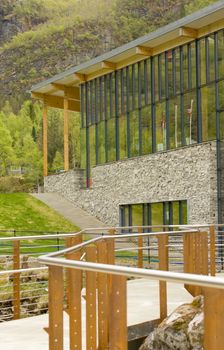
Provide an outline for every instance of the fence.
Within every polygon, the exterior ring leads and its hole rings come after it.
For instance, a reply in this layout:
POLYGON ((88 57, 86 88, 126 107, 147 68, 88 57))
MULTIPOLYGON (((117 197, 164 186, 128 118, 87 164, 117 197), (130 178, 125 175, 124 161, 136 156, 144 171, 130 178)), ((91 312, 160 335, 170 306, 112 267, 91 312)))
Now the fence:
MULTIPOLYGON (((2 263, 2 270, 10 264, 12 270, 0 271, 0 280, 7 279, 7 283, 11 282, 11 314, 6 319, 23 317, 29 315, 38 314, 36 306, 39 301, 35 297, 27 303, 32 309, 28 313, 23 304, 31 291, 45 298, 39 312, 46 312, 48 308, 47 290, 49 290, 49 322, 50 349, 59 350, 63 349, 63 309, 67 309, 70 321, 70 349, 83 349, 82 345, 81 304, 83 287, 86 287, 86 343, 87 349, 117 349, 125 350, 127 346, 127 330, 126 283, 128 276, 150 278, 159 280, 160 286, 159 300, 160 306, 160 320, 164 319, 167 315, 167 298, 166 281, 178 281, 185 284, 185 288, 193 295, 203 293, 205 297, 205 329, 213 327, 215 322, 220 325, 222 304, 214 311, 216 316, 212 318, 207 316, 211 314, 211 302, 217 296, 222 296, 223 281, 218 278, 212 278, 201 274, 215 276, 217 272, 222 270, 222 226, 199 226, 178 227, 174 226, 150 227, 117 227, 97 229, 90 229, 76 233, 38 236, 5 237, 0 239, 1 247, 10 261, 2 263), (45 276, 44 279, 32 280, 40 273, 45 276), (40 262, 49 265, 49 277, 47 267, 39 266, 40 262), (34 289, 23 287, 26 283, 31 287, 33 282, 34 289), (210 292, 210 288, 217 288, 215 292, 210 292)), ((216 324, 217 341, 219 345, 223 337, 216 324)), ((218 349, 215 344, 207 346, 209 340, 205 338, 205 349, 218 349)), ((7 311, 0 307, 1 314, 7 311)))

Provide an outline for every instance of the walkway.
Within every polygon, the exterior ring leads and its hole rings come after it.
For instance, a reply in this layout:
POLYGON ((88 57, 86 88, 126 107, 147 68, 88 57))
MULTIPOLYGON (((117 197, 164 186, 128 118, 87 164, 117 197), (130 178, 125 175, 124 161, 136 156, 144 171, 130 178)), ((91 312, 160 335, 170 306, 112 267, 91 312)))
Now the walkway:
POLYGON ((85 211, 75 206, 73 203, 56 193, 42 193, 40 194, 32 194, 34 197, 48 205, 48 206, 52 208, 81 229, 92 228, 102 227, 106 227, 106 225, 85 211))
MULTIPOLYGON (((39 350, 48 350, 48 336, 44 330, 42 329, 48 325, 48 316, 45 315, 19 320, 7 322, 0 324, 0 348, 6 350, 22 350, 26 349, 39 350)), ((153 281, 142 279, 132 280, 128 282, 128 325, 132 325, 159 318, 159 284, 157 281, 153 281)), ((182 285, 169 283, 168 286, 168 309, 170 314, 177 306, 186 302, 190 302, 192 298, 182 285)), ((65 314, 65 343, 64 350, 68 350, 68 316, 65 314)), ((85 302, 84 298, 82 302, 83 324, 83 329, 85 329, 85 302)), ((83 335, 83 350, 85 349, 85 332, 83 335)))

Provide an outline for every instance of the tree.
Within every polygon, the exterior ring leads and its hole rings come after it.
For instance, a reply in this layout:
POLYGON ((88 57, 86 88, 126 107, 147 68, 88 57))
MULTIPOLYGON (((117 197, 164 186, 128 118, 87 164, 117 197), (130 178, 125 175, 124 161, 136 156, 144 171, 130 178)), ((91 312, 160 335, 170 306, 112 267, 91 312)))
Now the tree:
POLYGON ((60 152, 58 151, 57 150, 52 164, 52 168, 51 169, 55 172, 61 170, 65 169, 64 168, 64 165, 63 158, 60 152))
POLYGON ((16 159, 14 151, 12 147, 12 139, 9 131, 5 126, 2 121, 1 119, 0 121, 0 175, 6 175, 7 171, 7 168, 16 161, 16 159))

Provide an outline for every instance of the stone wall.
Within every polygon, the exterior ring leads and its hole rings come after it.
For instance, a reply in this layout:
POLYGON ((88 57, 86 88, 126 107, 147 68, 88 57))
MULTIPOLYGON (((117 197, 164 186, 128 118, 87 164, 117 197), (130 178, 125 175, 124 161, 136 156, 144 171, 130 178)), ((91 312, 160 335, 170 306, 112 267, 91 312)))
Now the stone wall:
POLYGON ((112 225, 119 225, 119 205, 126 204, 180 200, 188 200, 188 219, 189 223, 212 223, 217 222, 217 199, 216 142, 206 142, 208 143, 199 144, 170 151, 158 153, 97 166, 92 169, 92 189, 83 189, 80 181, 81 171, 77 170, 73 170, 66 173, 45 177, 45 192, 58 192, 73 202, 77 205, 106 223, 112 225))

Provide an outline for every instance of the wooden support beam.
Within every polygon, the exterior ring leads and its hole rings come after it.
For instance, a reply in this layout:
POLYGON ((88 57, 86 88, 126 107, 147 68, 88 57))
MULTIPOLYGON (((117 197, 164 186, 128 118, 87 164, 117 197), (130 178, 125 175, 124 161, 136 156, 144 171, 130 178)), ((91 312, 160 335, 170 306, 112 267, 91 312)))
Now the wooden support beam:
MULTIPOLYGON (((108 318, 109 314, 108 287, 108 278, 107 274, 103 273, 98 273, 97 277, 98 297, 98 350, 104 350, 108 348, 108 344, 109 336, 108 334, 109 328, 108 318)), ((105 242, 100 242, 97 246, 97 251, 98 263, 102 263, 105 264, 108 262, 107 257, 107 243, 105 242)))
MULTIPOLYGON (((74 269, 67 269, 67 290, 68 308, 69 322, 70 344, 70 350, 78 349, 76 350, 82 350, 82 299, 81 293, 82 291, 82 271, 74 269)), ((70 247, 78 244, 82 242, 81 236, 77 237, 66 238, 66 247, 70 247)), ((66 258, 72 260, 80 260, 81 256, 81 251, 74 251, 66 254, 66 258)))
POLYGON ((103 61, 101 64, 101 67, 102 69, 112 71, 116 69, 116 64, 112 62, 107 61, 103 61))
MULTIPOLYGON (((96 311, 96 279, 97 273, 88 271, 87 273, 86 271, 86 349, 90 349, 95 350, 97 349, 97 334, 96 311)), ((97 261, 96 248, 92 246, 90 246, 86 248, 86 261, 91 262, 95 262, 97 261)))
POLYGON ((64 170, 67 171, 69 170, 69 149, 68 132, 68 100, 66 97, 64 100, 64 170))
POLYGON ((215 276, 216 274, 216 256, 215 239, 215 228, 216 227, 212 226, 210 228, 210 272, 211 276, 215 276))
POLYGON ((51 84, 51 85, 54 90, 59 91, 63 91, 64 95, 69 99, 71 100, 75 100, 80 101, 80 91, 79 87, 68 86, 60 84, 54 83, 51 84))
POLYGON ((151 48, 143 46, 137 46, 136 49, 136 54, 139 55, 145 56, 148 57, 152 56, 153 50, 151 48))
MULTIPOLYGON (((138 268, 143 268, 143 252, 142 247, 143 249, 143 237, 141 236, 139 237, 138 238, 138 249, 139 247, 138 252, 138 268)), ((140 234, 143 233, 142 227, 139 227, 138 229, 138 233, 140 234)))
MULTIPOLYGON (((160 235, 162 236, 158 236, 159 260, 159 270, 166 271, 168 271, 168 235, 160 235)), ((167 316, 167 282, 163 281, 159 282, 160 302, 160 321, 164 320, 167 316)))
POLYGON ((63 269, 62 267, 50 266, 49 269, 49 350, 63 350, 63 312, 64 292, 63 269))
POLYGON ((194 39, 197 38, 198 34, 197 30, 192 28, 187 27, 183 27, 179 29, 179 36, 181 37, 185 37, 194 39))
MULTIPOLYGON (((20 318, 20 273, 17 273, 13 275, 13 319, 15 320, 20 318)), ((13 244, 13 269, 16 270, 20 269, 20 241, 14 241, 13 244)))
MULTIPOLYGON (((57 96, 39 93, 32 93, 32 97, 38 99, 42 100, 48 107, 56 108, 60 109, 64 109, 64 97, 57 96)), ((68 99, 68 110, 80 112, 80 102, 75 100, 68 99)))
POLYGON ((48 133, 47 116, 48 109, 46 105, 47 104, 44 104, 43 113, 43 172, 44 176, 47 176, 48 174, 48 133))
POLYGON ((75 73, 74 75, 74 79, 80 83, 82 83, 86 82, 87 78, 86 80, 86 75, 84 74, 79 73, 75 73))
POLYGON ((224 291, 221 289, 203 288, 204 300, 204 345, 203 350, 218 350, 223 349, 224 339, 223 323, 224 319, 224 291))
POLYGON ((110 301, 109 306, 110 304, 109 317, 109 350, 128 350, 128 345, 127 322, 127 289, 126 284, 127 284, 125 276, 121 276, 111 275, 111 288, 110 301))

